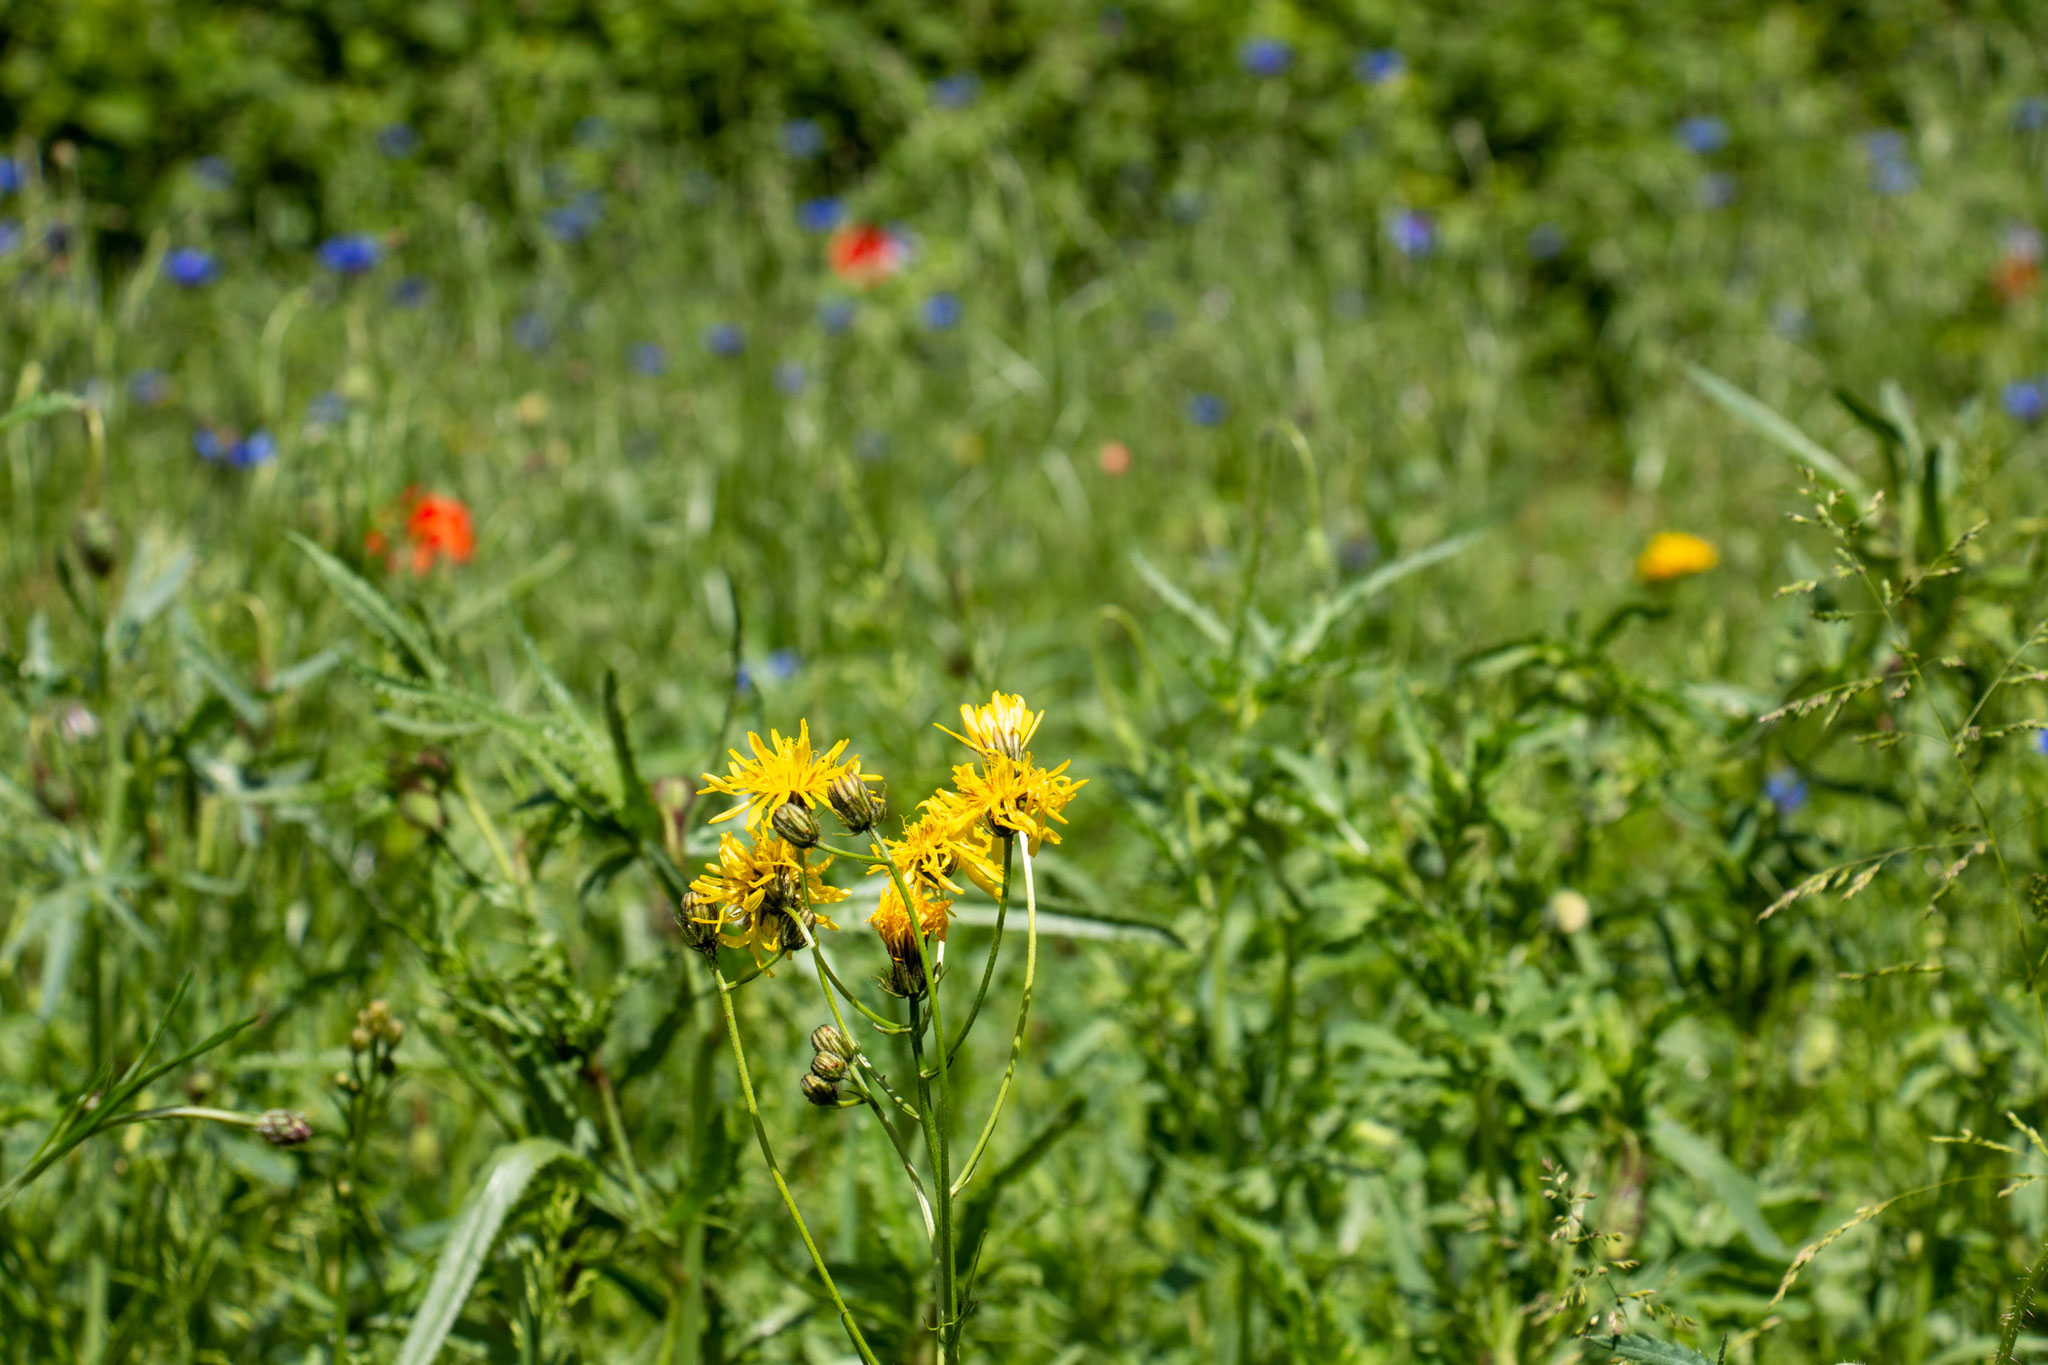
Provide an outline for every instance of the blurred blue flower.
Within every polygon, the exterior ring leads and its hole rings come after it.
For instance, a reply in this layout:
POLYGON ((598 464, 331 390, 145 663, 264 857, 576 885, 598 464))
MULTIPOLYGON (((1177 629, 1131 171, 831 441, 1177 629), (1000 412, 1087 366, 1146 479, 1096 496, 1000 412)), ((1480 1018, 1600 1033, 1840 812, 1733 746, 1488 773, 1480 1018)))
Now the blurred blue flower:
POLYGON ((210 155, 199 159, 193 166, 194 173, 201 182, 210 188, 221 190, 232 189, 236 180, 236 173, 231 163, 224 156, 210 155))
POLYGON ((665 374, 668 368, 668 357, 664 347, 652 341, 642 341, 630 347, 628 353, 628 363, 634 371, 644 376, 655 377, 665 374))
POLYGON ((800 361, 786 360, 776 364, 773 374, 773 379, 777 389, 786 395, 793 397, 801 393, 807 383, 807 369, 800 361))
POLYGON ((800 670, 801 657, 796 649, 785 647, 771 652, 766 662, 769 677, 776 682, 787 682, 794 678, 800 670))
POLYGON ((211 253, 196 247, 180 247, 167 254, 164 265, 165 274, 175 283, 186 288, 198 288, 211 282, 219 275, 218 263, 211 253))
POLYGON ((19 191, 23 182, 23 172, 18 163, 8 158, 0 158, 0 195, 9 194, 19 191))
POLYGON ((818 197, 805 200, 799 205, 797 217, 799 225, 804 231, 815 233, 829 232, 840 225, 845 215, 843 202, 835 197, 818 197))
POLYGON ((1676 126, 1676 138, 1687 150, 1697 155, 1709 155, 1726 147, 1730 139, 1729 127, 1723 118, 1715 116, 1693 116, 1682 119, 1676 126))
POLYGON ((2021 379, 2005 384, 2001 394, 2001 402, 2008 414, 2015 419, 2027 423, 2036 423, 2048 414, 2048 388, 2040 379, 2021 379))
POLYGON ((1435 243, 1435 227, 1433 218, 1428 213, 1417 210, 1404 210, 1394 215, 1389 222, 1387 231, 1390 242, 1403 256, 1414 257, 1427 255, 1433 250, 1435 243))
POLYGON ((392 287, 389 294, 390 301, 398 307, 409 308, 419 306, 431 296, 432 284, 422 276, 410 275, 401 278, 392 287))
POLYGON ((12 220, 0 220, 0 257, 9 254, 19 247, 23 239, 23 232, 20 224, 12 220))
POLYGON ((604 201, 602 193, 596 190, 584 190, 575 195, 568 203, 551 210, 544 215, 544 223, 549 233, 558 241, 569 243, 580 241, 598 224, 603 215, 604 201))
POLYGON ((1874 164, 1871 169, 1872 186, 1880 193, 1889 196, 1905 195, 1917 188, 1919 182, 1917 169, 1911 162, 1900 160, 1884 160, 1874 164))
POLYGON ((922 320, 927 327, 934 330, 949 330, 961 321, 963 310, 961 302, 956 294, 949 291, 941 291, 931 295, 923 302, 920 312, 922 320))
POLYGON ((354 233, 329 237, 318 246, 317 254, 320 264, 328 270, 344 275, 358 275, 370 271, 381 259, 382 249, 379 243, 367 234, 354 233))
POLYGON ((589 115, 579 120, 575 126, 572 135, 575 142, 579 145, 588 147, 601 145, 608 141, 611 135, 612 127, 610 121, 602 115, 589 115))
POLYGON ((547 348, 553 339, 553 328, 539 312, 529 310, 516 316, 511 327, 511 336, 515 343, 528 352, 537 353, 547 348))
POLYGON ((939 108, 953 110, 964 108, 973 103, 980 91, 981 85, 980 79, 972 73, 955 73, 932 82, 931 93, 933 103, 939 108))
POLYGON ((1873 163, 1901 159, 1907 154, 1907 143, 1904 133, 1893 129, 1880 129, 1866 134, 1862 140, 1867 158, 1873 163))
POLYGON ((721 322, 706 328, 703 333, 703 343, 706 349, 715 355, 728 358, 740 355, 745 347, 744 332, 738 324, 730 322, 721 322))
POLYGON ((388 158, 401 159, 410 157, 417 151, 420 140, 416 131, 409 125, 401 122, 388 125, 379 130, 375 139, 378 150, 388 158))
POLYGON ((128 392, 132 401, 144 407, 157 407, 170 398, 171 386, 169 379, 162 371, 151 369, 137 372, 128 381, 128 392))
POLYGON ((192 443, 194 450, 201 458, 211 462, 221 460, 226 447, 218 433, 210 428, 201 427, 195 430, 192 437, 192 443))
POLYGON ((2048 128, 2048 99, 2040 96, 2028 96, 2019 102, 2012 115, 2012 126, 2016 131, 2030 132, 2048 128))
POLYGON ((873 428, 865 428, 857 432, 854 441, 854 451, 857 457, 865 462, 873 463, 882 460, 888 454, 889 442, 887 433, 873 428))
POLYGON ((1812 327, 1811 316, 1805 308, 1795 301, 1783 300, 1774 305, 1771 315, 1773 328, 1784 338, 1797 342, 1803 342, 1811 335, 1812 327))
POLYGON ((819 321, 828 334, 836 335, 844 333, 852 325, 856 311, 856 305, 849 299, 829 299, 820 304, 819 311, 819 321))
POLYGON ((328 427, 339 426, 347 417, 347 402, 341 395, 332 391, 322 391, 309 404, 307 416, 310 423, 317 426, 328 427))
POLYGON ((2032 746, 2036 753, 2048 757, 2048 729, 2036 729, 2033 735, 2032 746))
POLYGON ((1562 229, 1555 224, 1546 222, 1538 225, 1530 232, 1527 242, 1529 254, 1536 259, 1545 261, 1554 259, 1563 253, 1565 245, 1565 237, 1562 229))
POLYGON ((1293 58, 1293 47, 1285 41, 1271 38, 1255 38, 1245 42, 1240 49, 1240 63, 1247 72, 1258 77, 1276 77, 1285 73, 1291 65, 1293 58))
POLYGON ((1198 393, 1188 398, 1185 407, 1188 418, 1197 425, 1207 428, 1220 425, 1227 415, 1227 405, 1221 397, 1211 393, 1198 393))
POLYGON ((817 121, 807 118, 796 118, 785 123, 782 132, 782 140, 786 153, 795 159, 808 160, 817 157, 825 150, 825 131, 817 121))
POLYGON ((1399 51, 1389 48, 1383 48, 1360 53, 1355 59, 1353 65, 1354 75, 1360 82, 1375 85, 1383 85, 1395 81, 1405 74, 1407 67, 1406 59, 1399 51))
POLYGON ((1766 793, 1779 814, 1791 814, 1804 807, 1808 799, 1808 787, 1806 782, 1794 769, 1782 768, 1771 773, 1766 780, 1766 793))
POLYGON ((274 440, 267 430, 258 429, 231 445, 226 454, 226 463, 232 468, 251 468, 268 462, 276 456, 276 446, 274 440))
POLYGON ((1713 210, 1729 207, 1736 199, 1739 185, 1735 176, 1727 172, 1713 171, 1701 176, 1696 187, 1696 199, 1702 208, 1713 210))

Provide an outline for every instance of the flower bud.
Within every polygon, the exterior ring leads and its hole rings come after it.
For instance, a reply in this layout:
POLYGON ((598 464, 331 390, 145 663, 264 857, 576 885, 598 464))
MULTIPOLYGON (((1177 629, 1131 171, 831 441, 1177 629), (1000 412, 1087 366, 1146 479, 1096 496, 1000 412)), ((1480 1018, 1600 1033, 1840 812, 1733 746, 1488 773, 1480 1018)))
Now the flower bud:
POLYGON ((836 1084, 844 1075, 847 1069, 847 1061, 833 1053, 821 1052, 814 1056, 810 1071, 811 1075, 830 1084, 836 1084))
POLYGON ((106 579, 117 565, 121 545, 119 532, 111 516, 103 508, 82 510, 73 524, 72 531, 74 546, 89 572, 97 579, 106 579))
POLYGON ((855 1054, 855 1049, 851 1041, 834 1025, 829 1023, 818 1026, 809 1037, 815 1052, 823 1054, 830 1054, 845 1060, 851 1060, 855 1054))
POLYGON ((706 914, 710 908, 704 898, 694 891, 687 891, 681 898, 675 912, 675 922, 686 944, 708 960, 715 963, 718 950, 718 923, 715 912, 706 914))
POLYGON ((808 849, 816 846, 819 839, 819 826, 815 817, 806 804, 793 800, 783 803, 771 815, 771 827, 776 835, 799 849, 808 849))
POLYGON ((255 1126, 256 1133, 266 1142, 277 1147, 298 1146, 310 1140, 313 1135, 313 1130, 308 1120, 302 1115, 286 1110, 269 1110, 262 1115, 255 1126))
POLYGON ((815 1105, 822 1107, 836 1107, 839 1102, 839 1092, 834 1085, 811 1072, 805 1072, 800 1081, 800 1089, 805 1099, 815 1105))
POLYGON ((351 1030, 349 1042, 351 1051, 357 1053, 365 1052, 372 1046, 373 1038, 372 1030, 367 1026, 359 1024, 351 1030))
POLYGON ((886 993, 900 998, 911 999, 921 998, 926 992, 927 981, 923 966, 913 947, 908 957, 891 956, 891 967, 888 974, 877 978, 877 983, 886 993))
POLYGON ((849 772, 834 780, 828 789, 828 800, 835 813, 850 833, 861 834, 873 829, 882 819, 886 811, 886 790, 878 783, 872 787, 856 773, 849 772))

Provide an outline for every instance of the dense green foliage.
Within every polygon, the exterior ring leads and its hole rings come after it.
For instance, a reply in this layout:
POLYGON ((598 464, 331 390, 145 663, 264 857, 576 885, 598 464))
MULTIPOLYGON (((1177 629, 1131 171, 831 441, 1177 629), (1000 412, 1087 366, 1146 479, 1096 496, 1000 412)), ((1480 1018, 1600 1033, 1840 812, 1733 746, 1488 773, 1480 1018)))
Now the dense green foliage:
MULTIPOLYGON (((876 1359, 933 1359, 933 1255, 879 1112, 803 1103, 824 987, 807 952, 725 994, 748 960, 691 953, 673 913, 725 800, 686 796, 749 729, 848 738, 906 815, 961 756, 935 723, 1002 688, 1047 711, 1036 753, 1088 780, 1036 867, 1037 959, 1016 1087, 958 1222, 963 1359, 1203 1361, 2020 1359, 2041 1350, 2048 872, 2040 240, 2048 113, 2032 8, 1812 7, 1669 20, 1648 6, 1512 5, 1485 23, 1278 8, 1254 31, 1224 5, 1004 6, 941 24, 917 6, 163 6, 0 6, 6 115, 36 138, 0 208, 0 813, 0 1361, 839 1361, 850 1340, 761 1159, 721 1005, 728 998, 780 1170, 876 1359), (820 195, 916 235, 901 275, 862 289, 829 269, 820 195), (413 571, 420 494, 466 503, 475 553, 413 571), (1711 538, 1718 568, 1646 584, 1635 557, 1664 528, 1711 538), (372 233, 361 272, 323 267, 316 241, 372 233), (783 148, 789 116, 821 121, 820 157, 783 148)), ((952 1141, 968 1147, 1002 1080, 1026 961, 1011 917, 988 1011, 962 1051, 952 1141)), ((880 1010, 873 880, 842 858, 832 962, 880 1010)), ((991 940, 992 904, 969 892, 948 945, 952 1019, 991 940)))

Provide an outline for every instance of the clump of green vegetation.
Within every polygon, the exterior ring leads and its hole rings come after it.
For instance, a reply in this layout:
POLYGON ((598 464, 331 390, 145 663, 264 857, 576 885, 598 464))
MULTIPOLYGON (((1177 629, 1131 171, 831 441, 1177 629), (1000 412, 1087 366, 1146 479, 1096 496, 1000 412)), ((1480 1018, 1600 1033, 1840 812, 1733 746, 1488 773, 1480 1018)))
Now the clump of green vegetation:
MULTIPOLYGON (((2048 806, 2039 199, 2048 86, 2003 15, 1781 10, 1695 28, 1551 7, 1427 31, 1133 7, 894 32, 880 10, 843 31, 849 81, 742 43, 727 73, 780 70, 702 128, 664 122, 661 69, 561 58, 604 47, 559 7, 475 19, 495 37, 440 65, 358 39, 298 106, 183 89, 204 139, 123 114, 188 47, 115 47, 122 97, 94 116, 56 80, 0 178, 0 1269, 0 1361, 1217 1361, 2026 1359, 2045 1339, 2048 806), (117 149, 184 136, 176 156, 112 176, 117 149), (1566 20, 1614 48, 1597 61, 1545 37, 1566 20)), ((291 69, 321 8, 229 32, 291 69)), ((39 13, 43 26, 115 24, 125 5, 39 13)))

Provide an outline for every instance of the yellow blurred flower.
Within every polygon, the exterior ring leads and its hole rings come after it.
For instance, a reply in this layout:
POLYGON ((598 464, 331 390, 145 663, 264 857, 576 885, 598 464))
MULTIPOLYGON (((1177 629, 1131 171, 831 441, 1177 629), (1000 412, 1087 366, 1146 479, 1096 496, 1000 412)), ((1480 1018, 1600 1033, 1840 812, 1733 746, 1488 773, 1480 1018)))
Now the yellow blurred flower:
POLYGON ((1710 541, 1688 533, 1667 531, 1655 534, 1637 560, 1636 570, 1639 577, 1649 583, 1662 583, 1704 572, 1715 567, 1719 561, 1719 551, 1710 541))
POLYGON ((814 755, 806 721, 800 721, 799 735, 792 740, 771 729, 770 744, 764 746, 758 734, 750 732, 747 739, 755 757, 746 759, 736 750, 729 750, 730 761, 728 775, 703 774, 708 784, 699 794, 720 793, 741 798, 741 804, 713 818, 714 824, 745 812, 747 829, 755 830, 769 820, 776 808, 791 800, 801 800, 808 808, 827 804, 830 785, 845 773, 859 775, 859 756, 843 762, 838 761, 849 741, 841 740, 823 755, 814 755))

